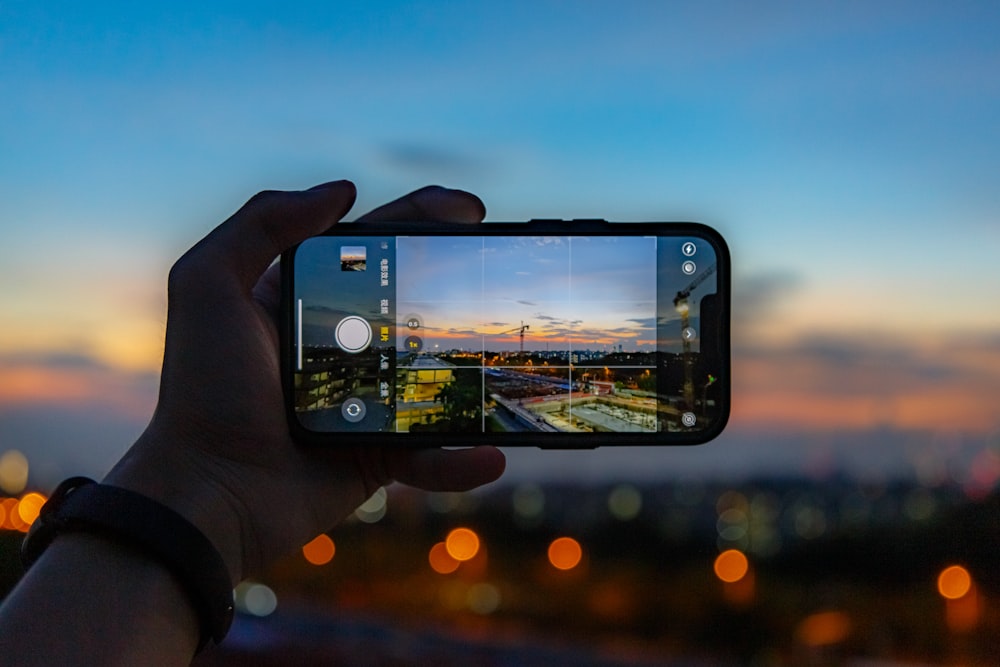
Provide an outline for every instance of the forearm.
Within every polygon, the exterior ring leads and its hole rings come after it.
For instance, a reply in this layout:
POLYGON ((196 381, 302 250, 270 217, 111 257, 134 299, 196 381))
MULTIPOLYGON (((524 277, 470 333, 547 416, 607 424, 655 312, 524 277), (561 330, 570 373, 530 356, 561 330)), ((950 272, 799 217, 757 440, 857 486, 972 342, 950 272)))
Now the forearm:
POLYGON ((199 636, 198 617, 182 584, 161 564, 135 548, 110 538, 84 533, 67 533, 57 538, 33 566, 0 608, 0 654, 9 665, 46 665, 65 664, 94 665, 187 665, 193 657, 199 636))

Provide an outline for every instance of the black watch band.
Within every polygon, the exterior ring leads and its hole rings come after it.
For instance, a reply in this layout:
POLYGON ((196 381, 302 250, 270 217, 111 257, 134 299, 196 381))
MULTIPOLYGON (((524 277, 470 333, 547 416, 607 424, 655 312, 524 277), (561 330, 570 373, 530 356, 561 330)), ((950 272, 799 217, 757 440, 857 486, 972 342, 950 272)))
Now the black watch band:
POLYGON ((78 531, 102 534, 135 545, 167 567, 182 583, 199 617, 201 634, 198 650, 204 648, 210 639, 218 644, 227 634, 233 618, 234 608, 232 587, 229 572, 221 556, 208 538, 186 519, 173 510, 143 495, 114 486, 99 484, 86 477, 73 477, 61 483, 43 507, 22 544, 21 559, 27 569, 61 532, 78 531))

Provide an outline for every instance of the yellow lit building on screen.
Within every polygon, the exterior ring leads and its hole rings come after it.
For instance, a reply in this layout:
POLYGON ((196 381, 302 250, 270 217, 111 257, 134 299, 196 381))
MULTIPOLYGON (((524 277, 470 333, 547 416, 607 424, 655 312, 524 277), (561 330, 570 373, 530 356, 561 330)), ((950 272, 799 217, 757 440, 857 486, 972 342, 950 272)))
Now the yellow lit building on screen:
POLYGON ((435 401, 442 388, 454 380, 454 365, 437 358, 417 356, 409 365, 399 368, 397 374, 397 402, 396 425, 397 431, 409 431, 411 425, 421 423, 430 423, 443 412, 443 405, 435 401))

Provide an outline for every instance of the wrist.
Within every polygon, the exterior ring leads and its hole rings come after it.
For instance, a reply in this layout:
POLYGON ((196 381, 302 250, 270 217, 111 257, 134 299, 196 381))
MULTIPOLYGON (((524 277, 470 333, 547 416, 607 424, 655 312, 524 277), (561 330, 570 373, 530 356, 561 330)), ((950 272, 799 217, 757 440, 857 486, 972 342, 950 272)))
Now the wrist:
POLYGON ((29 569, 57 538, 74 533, 94 534, 116 543, 123 553, 141 554, 170 572, 183 587, 200 619, 201 649, 212 639, 218 644, 228 631, 233 612, 232 589, 229 572, 213 544, 197 527, 171 509, 141 494, 108 484, 98 484, 86 477, 73 477, 60 484, 43 507, 22 545, 22 560, 29 569))
POLYGON ((222 558, 234 587, 245 577, 244 543, 241 516, 236 502, 221 484, 213 482, 210 474, 205 470, 184 461, 179 454, 185 450, 177 443, 169 443, 147 432, 142 435, 133 446, 105 477, 101 482, 140 494, 172 510, 189 522, 209 540, 222 558))

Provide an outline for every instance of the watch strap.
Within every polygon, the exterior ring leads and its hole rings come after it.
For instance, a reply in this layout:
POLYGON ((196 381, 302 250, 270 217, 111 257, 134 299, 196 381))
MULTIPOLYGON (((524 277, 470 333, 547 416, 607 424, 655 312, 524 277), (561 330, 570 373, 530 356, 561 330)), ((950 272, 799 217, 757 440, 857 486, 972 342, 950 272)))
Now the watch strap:
POLYGON ((218 644, 226 635, 232 622, 234 611, 233 593, 229 572, 220 554, 208 538, 189 521, 173 510, 143 495, 115 486, 100 484, 86 477, 73 477, 61 483, 43 507, 22 544, 21 555, 25 568, 29 568, 60 533, 71 531, 97 533, 134 545, 167 567, 182 584, 198 614, 200 623, 199 652, 211 640, 218 644))

